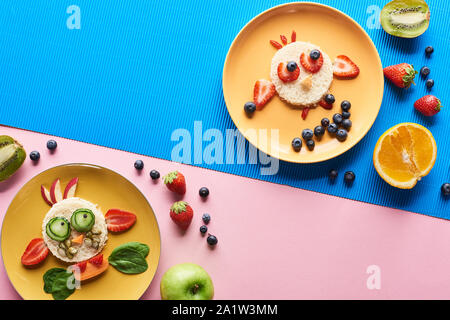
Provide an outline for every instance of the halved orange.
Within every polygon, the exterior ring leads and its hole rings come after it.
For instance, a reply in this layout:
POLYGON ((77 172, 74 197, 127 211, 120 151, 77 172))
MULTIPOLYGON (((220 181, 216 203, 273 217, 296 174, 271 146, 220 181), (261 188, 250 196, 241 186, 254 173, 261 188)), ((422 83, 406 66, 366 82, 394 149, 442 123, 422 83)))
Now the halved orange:
POLYGON ((401 123, 387 130, 379 139, 375 147, 373 158, 374 165, 376 170, 383 180, 395 187, 403 189, 412 189, 420 179, 428 174, 434 165, 436 159, 437 149, 436 143, 430 131, 426 128, 418 124, 412 123, 401 123))

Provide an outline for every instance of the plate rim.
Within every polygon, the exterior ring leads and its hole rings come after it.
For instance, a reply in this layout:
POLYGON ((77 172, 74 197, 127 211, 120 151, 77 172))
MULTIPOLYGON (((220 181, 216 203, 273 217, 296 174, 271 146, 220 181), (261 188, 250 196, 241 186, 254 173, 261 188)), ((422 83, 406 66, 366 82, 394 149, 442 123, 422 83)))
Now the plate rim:
POLYGON ((381 107, 384 95, 384 78, 381 59, 378 50, 373 42, 371 38, 361 25, 348 15, 340 10, 324 4, 312 2, 292 2, 290 3, 286 3, 274 6, 260 13, 254 17, 243 26, 235 37, 230 46, 226 56, 222 72, 222 91, 226 107, 229 115, 233 123, 245 139, 258 150, 259 150, 276 159, 290 163, 307 164, 317 163, 327 161, 336 158, 355 147, 367 134, 370 130, 378 117, 381 107), (269 13, 284 7, 289 7, 292 6, 315 6, 331 10, 346 17, 352 21, 354 25, 361 30, 364 36, 368 39, 371 46, 375 51, 378 59, 379 64, 381 67, 380 72, 382 83, 382 88, 380 94, 380 103, 378 107, 376 115, 371 123, 363 133, 360 138, 356 139, 347 149, 344 148, 331 156, 319 157, 313 160, 305 160, 301 158, 297 160, 284 158, 280 156, 276 157, 272 154, 272 150, 266 151, 261 150, 257 145, 253 144, 239 127, 236 122, 231 113, 227 101, 227 96, 225 93, 227 86, 225 80, 225 76, 229 64, 231 51, 234 49, 238 40, 249 26, 269 13))
POLYGON ((142 195, 154 214, 158 231, 158 234, 160 246, 159 246, 157 263, 155 271, 150 282, 144 291, 140 295, 136 300, 141 299, 144 294, 148 289, 151 285, 155 278, 157 272, 160 265, 161 255, 162 240, 161 235, 161 231, 157 217, 153 208, 150 202, 142 191, 132 182, 121 174, 112 169, 105 166, 98 165, 85 162, 76 162, 72 163, 61 164, 51 167, 39 172, 26 181, 20 188, 14 196, 10 202, 1 222, 2 223, 0 233, 0 247, 1 245, 0 255, 5 272, 10 283, 19 296, 24 300, 28 300, 28 298, 23 297, 14 284, 11 280, 8 270, 7 270, 3 256, 3 240, 4 221, 8 213, 13 202, 17 196, 28 183, 40 175, 56 168, 70 166, 88 166, 110 171, 118 175, 127 181, 142 195))

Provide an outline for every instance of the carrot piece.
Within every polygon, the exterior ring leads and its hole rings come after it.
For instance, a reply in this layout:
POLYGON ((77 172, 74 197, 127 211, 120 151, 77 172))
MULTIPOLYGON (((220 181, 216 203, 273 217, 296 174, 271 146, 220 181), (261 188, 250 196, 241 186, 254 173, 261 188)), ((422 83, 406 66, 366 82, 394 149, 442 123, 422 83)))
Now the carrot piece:
POLYGON ((81 233, 78 237, 74 238, 71 240, 73 244, 74 243, 81 245, 83 241, 84 237, 83 233, 82 235, 81 233))

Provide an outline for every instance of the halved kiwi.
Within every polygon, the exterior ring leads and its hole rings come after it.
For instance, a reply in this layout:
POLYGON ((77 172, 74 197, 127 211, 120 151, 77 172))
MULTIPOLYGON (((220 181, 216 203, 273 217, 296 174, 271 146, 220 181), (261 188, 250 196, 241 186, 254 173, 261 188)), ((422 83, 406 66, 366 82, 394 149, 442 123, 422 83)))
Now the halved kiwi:
POLYGON ((12 138, 8 136, 0 136, 0 181, 6 180, 8 178, 18 170, 22 165, 26 157, 26 153, 22 146, 16 141, 12 138))
POLYGON ((381 25, 386 32, 394 36, 406 38, 414 38, 419 36, 425 32, 429 26, 430 16, 430 11, 428 6, 424 0, 395 0, 388 3, 381 11, 381 25))

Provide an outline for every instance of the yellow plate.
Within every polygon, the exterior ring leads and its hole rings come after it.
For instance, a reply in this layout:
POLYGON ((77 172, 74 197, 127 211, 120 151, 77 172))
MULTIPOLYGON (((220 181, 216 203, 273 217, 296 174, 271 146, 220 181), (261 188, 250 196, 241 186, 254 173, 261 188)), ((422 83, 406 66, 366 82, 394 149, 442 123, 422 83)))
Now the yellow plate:
POLYGON ((43 274, 52 267, 66 267, 67 264, 60 262, 50 253, 45 261, 36 268, 28 269, 22 266, 21 257, 27 245, 32 238, 42 237, 41 227, 43 219, 50 207, 46 204, 41 196, 40 189, 41 183, 49 187, 56 178, 60 178, 62 189, 74 177, 78 177, 79 181, 76 196, 87 200, 99 205, 104 213, 111 208, 117 208, 132 212, 137 215, 136 224, 129 230, 119 234, 109 233, 107 245, 102 252, 106 260, 113 249, 121 244, 132 241, 138 241, 149 245, 150 251, 147 260, 149 267, 147 271, 141 274, 133 275, 126 275, 109 266, 105 273, 96 278, 81 284, 81 288, 68 299, 139 299, 151 283, 158 265, 160 254, 160 232, 154 212, 143 194, 129 181, 122 176, 108 169, 93 165, 83 164, 71 164, 56 167, 43 172, 31 179, 17 194, 10 205, 3 221, 1 240, 3 262, 10 280, 17 291, 24 299, 52 299, 51 295, 43 292, 43 274))
POLYGON ((367 33, 352 19, 340 11, 324 5, 312 3, 290 3, 271 8, 251 20, 240 32, 230 47, 223 70, 223 88, 225 101, 232 120, 243 135, 255 146, 264 152, 285 161, 301 163, 311 163, 331 159, 350 149, 362 139, 371 127, 377 116, 383 98, 384 80, 381 62, 376 48, 367 33), (293 29, 297 32, 297 41, 311 42, 322 48, 332 59, 341 54, 349 56, 360 68, 360 75, 354 80, 342 80, 334 79, 330 90, 336 98, 333 110, 326 110, 320 107, 310 111, 306 120, 301 119, 301 110, 292 108, 275 95, 262 111, 256 112, 251 120, 246 116, 243 107, 246 101, 253 101, 253 88, 256 80, 262 78, 270 80, 271 59, 277 50, 269 44, 269 40, 280 41, 280 35, 285 34, 289 40, 293 29), (316 143, 314 151, 310 151, 304 146, 299 154, 292 150, 291 143, 294 137, 300 137, 303 129, 307 128, 314 129, 324 117, 332 118, 333 114, 341 112, 340 105, 341 100, 348 100, 352 103, 351 118, 353 125, 345 142, 341 143, 326 133, 321 141, 316 143), (279 146, 271 148, 272 129, 279 130, 279 146), (268 136, 267 143, 259 135, 251 134, 261 129, 267 130, 268 136))

